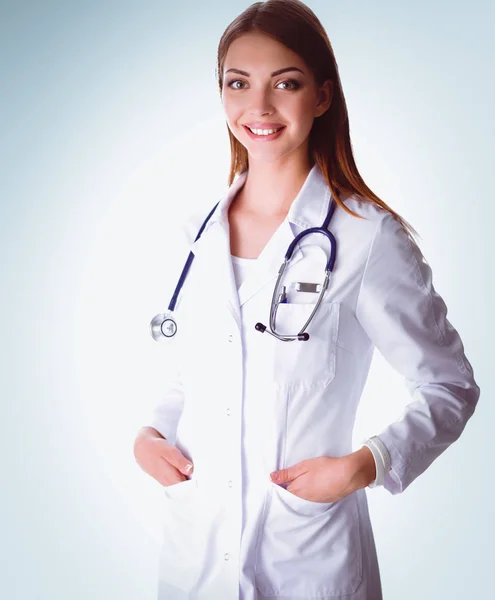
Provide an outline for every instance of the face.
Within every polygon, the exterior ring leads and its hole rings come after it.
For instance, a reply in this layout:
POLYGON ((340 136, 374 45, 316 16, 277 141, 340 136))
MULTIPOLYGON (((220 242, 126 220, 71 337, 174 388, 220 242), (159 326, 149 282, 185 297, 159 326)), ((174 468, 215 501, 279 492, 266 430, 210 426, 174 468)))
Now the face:
POLYGON ((228 126, 231 132, 248 151, 249 160, 275 161, 291 153, 300 153, 302 157, 307 157, 308 137, 315 117, 322 115, 330 107, 332 87, 331 80, 326 81, 319 90, 313 76, 305 63, 297 54, 270 37, 257 33, 247 33, 239 37, 230 45, 224 62, 222 100, 228 126), (246 128, 249 124, 255 129, 265 130, 282 128, 280 132, 267 135, 258 135, 263 132, 252 133, 246 128))

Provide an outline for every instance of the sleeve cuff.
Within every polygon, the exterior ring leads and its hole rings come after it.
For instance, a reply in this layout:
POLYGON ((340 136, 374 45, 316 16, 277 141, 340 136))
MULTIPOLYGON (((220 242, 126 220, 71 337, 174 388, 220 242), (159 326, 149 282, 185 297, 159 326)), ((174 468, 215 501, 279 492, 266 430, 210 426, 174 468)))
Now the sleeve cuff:
POLYGON ((382 486, 386 475, 391 467, 391 457, 386 447, 380 439, 376 436, 373 436, 364 442, 364 446, 368 447, 372 453, 375 461, 376 471, 376 477, 374 481, 367 486, 371 488, 382 486))

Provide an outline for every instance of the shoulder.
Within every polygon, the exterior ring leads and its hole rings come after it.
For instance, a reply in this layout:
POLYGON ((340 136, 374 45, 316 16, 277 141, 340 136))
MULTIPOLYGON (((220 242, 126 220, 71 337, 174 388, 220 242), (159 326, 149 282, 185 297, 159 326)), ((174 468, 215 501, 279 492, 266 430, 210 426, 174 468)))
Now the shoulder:
POLYGON ((422 251, 408 230, 394 214, 382 207, 359 196, 354 195, 341 199, 345 206, 359 216, 351 215, 339 206, 335 213, 330 228, 335 235, 340 249, 354 256, 364 272, 377 269, 388 276, 394 271, 417 271, 418 266, 426 261, 422 251))
POLYGON ((362 224, 363 227, 373 230, 379 225, 381 221, 389 219, 391 217, 395 219, 394 215, 374 202, 370 201, 360 195, 355 194, 348 196, 340 198, 345 206, 361 218, 356 217, 341 209, 341 211, 346 217, 362 224))
POLYGON ((206 219, 212 207, 203 207, 199 209, 197 208, 192 211, 188 212, 182 220, 180 227, 181 229, 181 235, 183 243, 190 247, 194 242, 198 233, 206 219))
POLYGON ((355 214, 350 214, 339 206, 333 218, 334 226, 341 235, 352 239, 363 247, 369 249, 377 242, 387 243, 409 240, 409 235, 405 227, 395 215, 381 206, 358 195, 351 195, 341 199, 344 205, 355 214))
POLYGON ((365 258, 365 271, 373 272, 375 277, 384 277, 388 286, 391 280, 408 279, 412 281, 416 281, 418 285, 429 277, 428 272, 424 270, 430 268, 422 250, 408 230, 394 214, 376 204, 361 198, 352 197, 343 201, 346 206, 366 219, 360 219, 348 214, 343 209, 339 212, 345 214, 344 220, 352 225, 356 240, 362 237, 363 258, 365 258))

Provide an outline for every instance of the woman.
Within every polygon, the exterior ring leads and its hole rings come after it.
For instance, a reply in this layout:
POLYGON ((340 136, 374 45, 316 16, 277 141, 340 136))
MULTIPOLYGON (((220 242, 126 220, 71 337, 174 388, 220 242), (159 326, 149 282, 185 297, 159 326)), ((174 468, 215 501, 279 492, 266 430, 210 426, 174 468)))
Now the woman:
POLYGON ((412 229, 365 185, 353 160, 346 107, 334 55, 324 29, 310 9, 297 0, 272 0, 253 4, 226 29, 218 48, 217 76, 230 139, 232 157, 228 192, 210 216, 198 241, 194 241, 206 215, 190 219, 186 236, 195 256, 176 305, 178 333, 166 342, 172 345, 176 368, 169 365, 167 387, 149 425, 141 429, 134 444, 137 464, 164 486, 164 543, 160 563, 159 600, 243 600, 333 598, 343 596, 350 600, 378 600, 382 597, 379 570, 364 488, 382 485, 394 495, 403 491, 460 435, 477 404, 480 393, 458 334, 446 318, 447 307, 432 285, 431 271, 411 235, 412 229), (354 419, 375 346, 405 378, 412 396, 403 416, 352 453, 351 442, 354 419), (328 212, 335 242, 320 233, 308 234, 298 242, 275 295, 274 288, 288 245, 305 229, 321 226, 328 212), (337 250, 328 288, 307 330, 303 328, 318 301, 327 260, 337 250), (303 330, 310 336, 306 341, 277 339, 303 330), (277 303, 275 324, 269 317, 273 294, 277 303))

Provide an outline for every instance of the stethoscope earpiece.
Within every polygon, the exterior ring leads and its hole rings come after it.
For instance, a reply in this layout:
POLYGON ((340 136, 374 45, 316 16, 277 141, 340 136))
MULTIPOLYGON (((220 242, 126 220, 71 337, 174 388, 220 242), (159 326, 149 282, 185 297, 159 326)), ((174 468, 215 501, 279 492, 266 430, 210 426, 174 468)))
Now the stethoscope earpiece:
POLYGON ((307 332, 302 333, 292 336, 283 336, 278 334, 273 331, 270 331, 266 326, 259 322, 254 325, 256 330, 262 333, 266 332, 273 336, 282 341, 305 341, 309 340, 310 336, 307 332))

